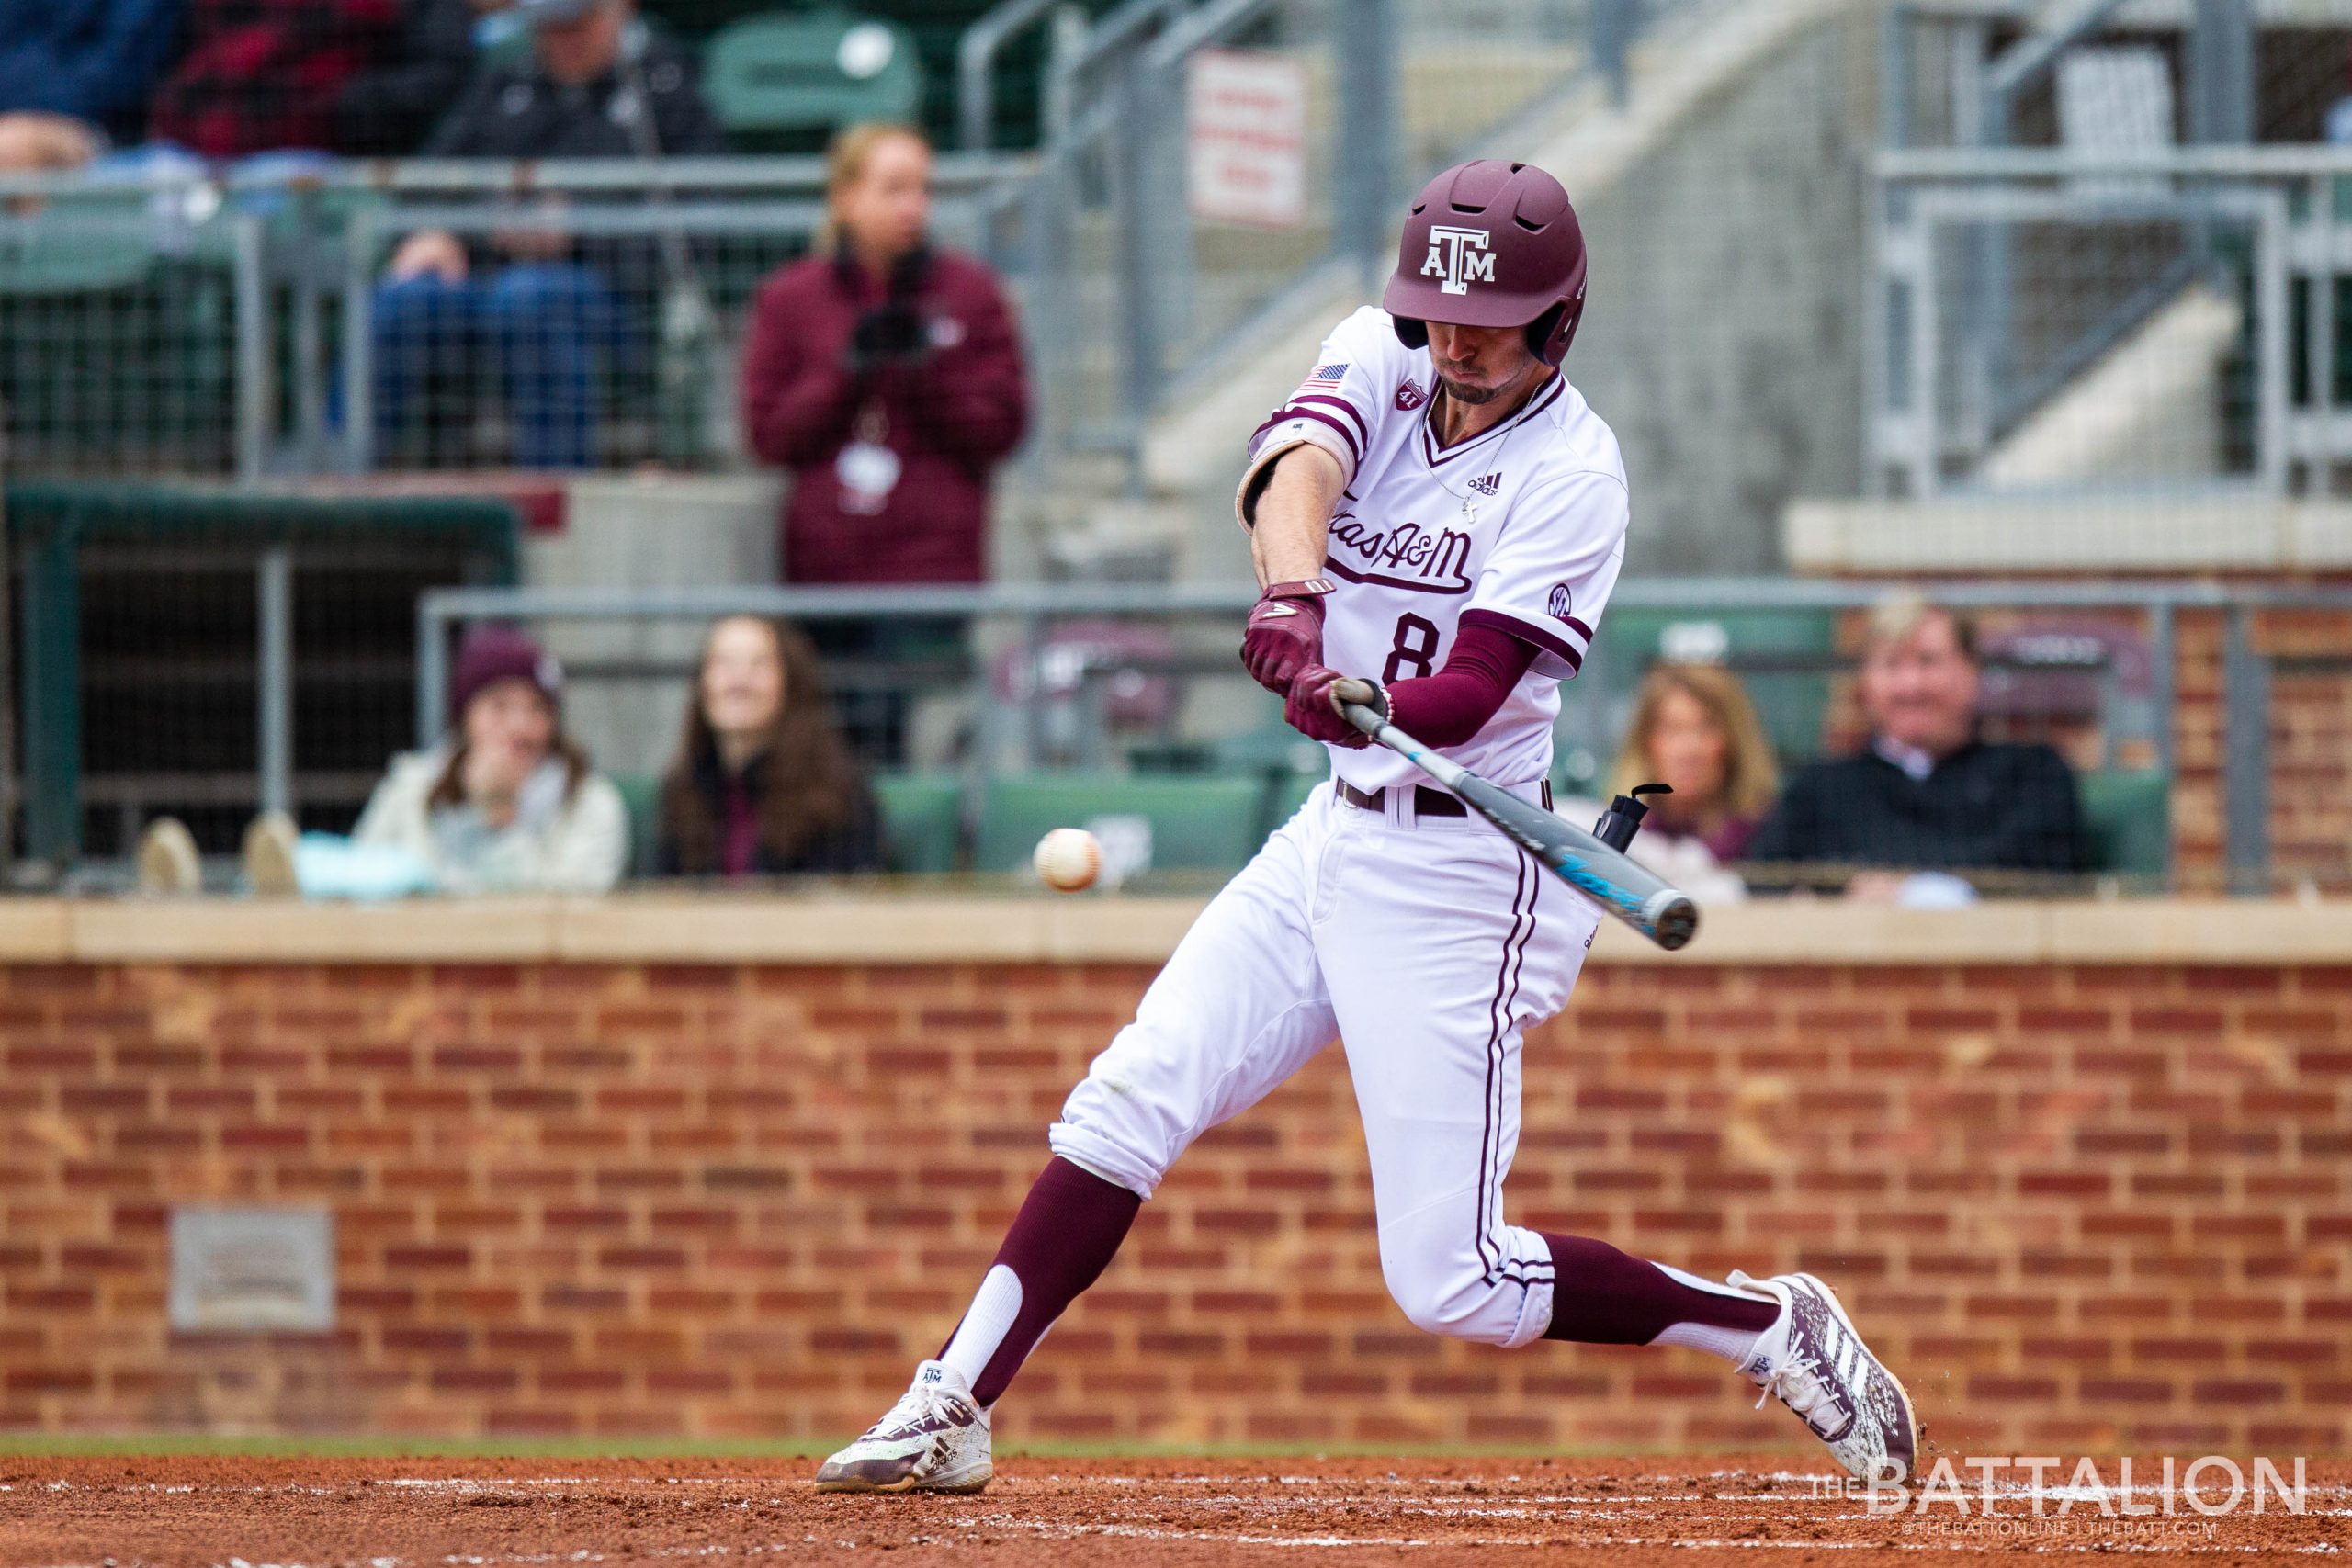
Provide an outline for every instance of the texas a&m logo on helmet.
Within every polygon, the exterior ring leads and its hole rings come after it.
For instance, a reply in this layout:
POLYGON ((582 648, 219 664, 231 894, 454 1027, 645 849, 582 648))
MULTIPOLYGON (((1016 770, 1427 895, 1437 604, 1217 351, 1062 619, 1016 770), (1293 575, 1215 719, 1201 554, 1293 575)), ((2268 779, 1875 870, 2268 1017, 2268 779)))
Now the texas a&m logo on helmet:
POLYGON ((1441 278, 1441 292, 1450 295, 1466 295, 1470 282, 1495 283, 1495 258, 1490 250, 1491 237, 1487 229, 1438 225, 1431 227, 1427 256, 1421 268, 1421 276, 1441 278))

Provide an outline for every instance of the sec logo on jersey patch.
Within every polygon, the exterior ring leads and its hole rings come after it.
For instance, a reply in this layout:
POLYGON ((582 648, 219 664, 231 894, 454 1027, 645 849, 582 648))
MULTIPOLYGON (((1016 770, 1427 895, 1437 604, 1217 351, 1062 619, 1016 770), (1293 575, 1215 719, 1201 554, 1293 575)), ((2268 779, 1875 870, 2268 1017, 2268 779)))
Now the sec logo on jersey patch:
POLYGON ((1547 602, 1547 612, 1555 618, 1566 619, 1571 615, 1573 607, 1571 592, 1566 583, 1556 583, 1551 588, 1547 602))

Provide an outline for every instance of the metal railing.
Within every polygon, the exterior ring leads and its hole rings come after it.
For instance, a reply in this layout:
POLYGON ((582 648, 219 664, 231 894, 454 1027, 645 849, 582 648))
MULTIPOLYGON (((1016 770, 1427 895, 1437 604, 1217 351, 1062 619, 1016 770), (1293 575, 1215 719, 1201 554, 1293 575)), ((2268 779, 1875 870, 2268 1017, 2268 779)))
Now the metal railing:
POLYGON ((1876 156, 1865 438, 1871 491, 1925 496, 1955 490, 2226 491, 2268 495, 2332 493, 2352 454, 2352 376, 2337 292, 2352 276, 2352 149, 2263 145, 2088 157, 2052 149, 1895 150, 1876 156))
MULTIPOLYGON (((1052 142, 1040 154, 952 152, 937 161, 939 232, 994 263, 1023 299, 1048 444, 1136 453, 1143 423, 1183 378, 1290 287, 1340 258, 1369 258, 1387 244, 1406 183, 1585 72, 1623 72, 1638 29, 1697 0, 1486 0, 1474 17, 1433 0, 1125 0, 1082 28, 1071 14, 1017 0, 967 32, 966 115, 986 122, 995 53, 1023 28, 1050 22, 1055 35, 1044 90, 1052 142), (1309 100, 1306 212, 1295 231, 1195 220, 1188 207, 1187 73, 1203 51, 1241 41, 1296 67, 1309 100), (1478 83, 1468 96, 1399 92, 1406 38, 1481 51, 1482 70, 1435 73, 1478 83)), ((0 386, 18 473, 270 476, 362 471, 388 461, 377 429, 381 265, 389 240, 429 223, 487 238, 507 227, 556 226, 575 237, 635 231, 650 256, 630 344, 672 381, 730 385, 743 290, 709 287, 697 264, 765 264, 805 248, 821 216, 822 159, 745 158, 524 163, 443 160, 207 168, 162 162, 117 174, 0 177, 0 386)), ((624 415, 596 461, 734 462, 723 404, 705 396, 698 432, 648 437, 624 415)), ((491 438, 478 461, 513 455, 491 438)))
POLYGON ((387 671, 405 672, 398 645, 383 646, 380 605, 412 581, 513 581, 521 532, 513 507, 492 498, 348 496, 16 480, 7 485, 5 564, 20 612, 10 687, 21 749, 23 840, 30 859, 61 865, 81 855, 85 806, 112 807, 131 820, 159 805, 293 809, 325 779, 380 766, 382 758, 332 743, 365 734, 304 736, 311 766, 297 768, 298 690, 313 719, 355 730, 368 690, 383 695, 387 671), (373 623, 337 625, 338 615, 373 623))
MULTIPOLYGON (((1050 138, 1024 198, 1033 338, 1046 385, 1061 405, 1050 412, 1070 446, 1137 457, 1145 423, 1233 340, 1249 340, 1252 322, 1339 264, 1374 267, 1391 243, 1412 184, 1592 74, 1605 79, 1623 100, 1634 41, 1662 21, 1692 11, 1697 0, 1600 0, 1477 6, 1409 0, 1126 0, 1085 29, 1057 32, 1045 93, 1050 138), (1300 68, 1316 107, 1306 129, 1307 209, 1293 230, 1199 219, 1188 207, 1188 73, 1204 51, 1240 44, 1300 68), (1451 72, 1484 88, 1465 100, 1445 99, 1439 124, 1409 124, 1436 94, 1403 92, 1403 62, 1420 45, 1481 53, 1484 62, 1451 72)), ((1000 25, 968 42, 967 134, 978 138, 989 110, 983 66, 1018 30, 1047 22, 1048 8, 1012 0, 991 14, 1000 25)), ((1419 68, 1444 76, 1450 54, 1419 68)))
MULTIPOLYGON (((717 411, 692 440, 620 448, 613 462, 657 456, 692 467, 729 462, 732 435, 707 393, 732 387, 742 309, 763 270, 803 252, 822 219, 823 159, 788 157, 537 163, 435 160, 200 175, 161 169, 116 181, 45 175, 0 178, 0 400, 7 405, 12 469, 22 472, 262 477, 367 471, 378 465, 371 406, 381 268, 390 242, 430 225, 485 237, 505 228, 557 227, 573 239, 638 240, 639 275, 615 279, 644 355, 717 411), (715 299, 690 343, 672 330, 688 296, 715 299)), ((947 242, 1006 262, 1008 197, 1030 159, 949 154, 938 160, 936 228, 947 242)))
MULTIPOLYGON (((2352 682, 2352 588, 2053 581, 1937 582, 1936 601, 2032 625, 2058 611, 2122 618, 2147 648, 2147 688, 2135 705, 2120 701, 2115 669, 2093 663, 2102 691, 2098 755, 2104 766, 2134 765, 2178 778, 2183 618, 2218 618, 2222 648, 2219 698, 2222 885, 2239 892, 2267 891, 2281 879, 2345 880, 2352 866, 2280 867, 2273 858, 2272 684, 2279 671, 2352 682), (2301 610, 2342 615, 2343 655, 2266 651, 2264 616, 2301 610)), ((702 623, 733 613, 806 620, 933 617, 1010 624, 1015 659, 1034 669, 1058 623, 1091 618, 1210 621, 1228 634, 1252 600, 1248 589, 1106 585, 922 589, 434 590, 418 600, 417 716, 420 742, 443 732, 451 632, 472 621, 702 623)), ((1626 580, 1611 599, 1610 618, 1668 616, 1681 626, 1758 613, 1832 615, 1864 610, 1884 595, 1883 586, 1834 581, 1698 578, 1626 580)), ((1608 758, 1625 727, 1642 667, 1659 649, 1635 649, 1615 640, 1608 620, 1580 678, 1566 686, 1556 740, 1563 757, 1608 758)), ((1038 759, 1018 744, 1040 734, 1035 687, 978 695, 979 711, 1016 742, 1011 765, 1028 766, 1038 759)), ((1234 679, 1230 649, 1218 642, 1212 657, 1140 662, 1148 672, 1189 680, 1234 679)), ((1831 673, 1851 665, 1826 645, 1814 654, 1748 660, 1751 671, 1831 673)), ((1106 750, 1093 742, 1080 747, 1088 761, 1101 761, 1106 750)), ((1590 783, 1597 772, 1589 762, 1566 771, 1590 783)), ((1738 672, 1744 662, 1735 638, 1727 661, 1738 672)), ((667 673, 683 689, 688 662, 667 673)), ((971 755, 978 767, 991 754, 984 742, 971 755)), ((2335 786, 2352 792, 2352 766, 2335 786)))

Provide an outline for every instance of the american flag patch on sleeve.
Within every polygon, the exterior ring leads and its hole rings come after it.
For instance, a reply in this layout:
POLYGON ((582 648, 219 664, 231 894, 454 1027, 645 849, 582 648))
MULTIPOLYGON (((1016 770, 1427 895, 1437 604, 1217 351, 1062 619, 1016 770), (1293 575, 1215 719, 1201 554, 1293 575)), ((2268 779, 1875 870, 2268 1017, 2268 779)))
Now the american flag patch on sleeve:
POLYGON ((1303 384, 1301 389, 1336 390, 1341 384, 1349 367, 1346 361, 1318 366, 1303 384))

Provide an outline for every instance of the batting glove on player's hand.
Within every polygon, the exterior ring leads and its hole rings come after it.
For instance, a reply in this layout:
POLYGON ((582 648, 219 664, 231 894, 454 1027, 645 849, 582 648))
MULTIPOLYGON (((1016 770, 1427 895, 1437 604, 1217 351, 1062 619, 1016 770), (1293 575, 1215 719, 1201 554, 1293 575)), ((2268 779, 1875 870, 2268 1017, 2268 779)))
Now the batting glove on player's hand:
POLYGON ((1355 750, 1370 745, 1370 739, 1341 714, 1336 686, 1345 682, 1350 698, 1360 699, 1370 694, 1366 705, 1385 717, 1387 707, 1386 693, 1375 682, 1350 677, 1317 662, 1301 671, 1292 683, 1286 700, 1285 719, 1295 728, 1310 739, 1355 750))
POLYGON ((1273 694, 1286 696, 1298 673, 1320 661, 1324 620, 1323 597, 1332 592, 1332 585, 1322 578, 1272 584, 1265 589, 1249 618, 1239 657, 1252 678, 1273 694))

